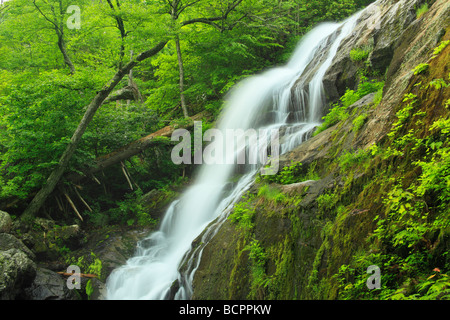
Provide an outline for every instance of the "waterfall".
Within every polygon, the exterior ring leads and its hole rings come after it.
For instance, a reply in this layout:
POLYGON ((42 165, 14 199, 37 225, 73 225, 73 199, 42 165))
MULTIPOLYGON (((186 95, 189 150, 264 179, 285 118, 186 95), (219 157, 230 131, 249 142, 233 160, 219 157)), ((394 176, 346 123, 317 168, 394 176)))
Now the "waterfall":
MULTIPOLYGON (((214 235, 232 209, 234 204, 252 184, 256 175, 259 171, 258 165, 245 166, 245 172, 236 184, 230 187, 230 179, 236 171, 238 165, 226 164, 203 164, 192 186, 170 205, 162 220, 160 228, 138 244, 135 256, 129 259, 125 265, 115 269, 107 279, 107 299, 189 299, 192 293, 192 281, 200 260, 203 248, 214 235), (199 244, 192 250, 192 244, 195 239, 199 244), (179 272, 182 265, 184 272, 179 272)), ((269 131, 275 129, 280 133, 280 153, 288 152, 309 138, 315 127, 319 125, 325 101, 322 80, 334 57, 342 40, 351 33, 360 14, 356 14, 342 23, 325 23, 316 27, 301 39, 292 57, 286 65, 268 70, 261 74, 245 79, 232 89, 226 98, 224 111, 219 120, 217 128, 223 131, 230 129, 255 129, 267 136, 269 131), (313 77, 303 77, 307 70, 314 70, 313 77)), ((235 150, 232 157, 243 150, 235 150)))

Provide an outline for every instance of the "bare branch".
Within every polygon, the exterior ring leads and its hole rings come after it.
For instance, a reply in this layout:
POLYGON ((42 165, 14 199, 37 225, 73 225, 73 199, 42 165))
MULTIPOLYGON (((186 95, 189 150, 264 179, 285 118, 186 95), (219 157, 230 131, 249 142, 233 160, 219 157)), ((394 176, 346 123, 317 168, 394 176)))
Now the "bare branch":
POLYGON ((197 18, 188 20, 181 23, 181 26, 184 26, 195 23, 202 23, 210 25, 215 27, 222 31, 224 30, 224 27, 214 22, 219 21, 223 21, 227 19, 229 14, 234 10, 235 10, 238 5, 242 2, 242 0, 238 0, 234 2, 233 3, 233 4, 229 6, 227 10, 222 14, 222 16, 206 18, 197 18))
POLYGON ((44 14, 40 8, 36 3, 36 0, 33 0, 33 3, 36 8, 39 12, 44 18, 45 19, 49 22, 55 26, 56 30, 58 30, 61 32, 61 29, 60 31, 59 28, 59 26, 55 23, 57 22, 55 22, 50 19, 44 14))

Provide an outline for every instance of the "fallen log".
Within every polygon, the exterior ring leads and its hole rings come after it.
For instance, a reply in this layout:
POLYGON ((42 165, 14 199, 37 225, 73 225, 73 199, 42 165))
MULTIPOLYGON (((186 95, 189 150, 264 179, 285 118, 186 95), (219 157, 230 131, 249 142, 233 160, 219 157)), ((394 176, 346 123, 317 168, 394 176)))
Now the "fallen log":
MULTIPOLYGON (((123 161, 131 157, 140 153, 149 147, 155 142, 155 138, 162 137, 171 137, 172 133, 177 129, 174 126, 170 125, 159 130, 114 151, 106 155, 101 156, 96 159, 95 163, 88 168, 80 169, 83 174, 73 173, 69 174, 66 179, 74 183, 78 182, 84 178, 89 177, 93 179, 94 174, 102 170, 115 164, 119 164, 123 161)), ((193 127, 194 122, 202 119, 205 115, 204 113, 200 113, 189 118, 192 120, 189 123, 182 128, 189 128, 193 127)))
POLYGON ((59 274, 65 276, 76 276, 86 278, 97 278, 97 275, 93 274, 74 273, 60 272, 56 272, 59 274))

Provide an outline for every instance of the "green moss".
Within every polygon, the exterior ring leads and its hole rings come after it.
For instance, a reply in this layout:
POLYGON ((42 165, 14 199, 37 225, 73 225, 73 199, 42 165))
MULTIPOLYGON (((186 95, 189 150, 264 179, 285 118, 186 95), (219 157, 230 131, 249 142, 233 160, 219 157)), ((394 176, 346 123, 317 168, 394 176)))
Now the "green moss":
POLYGON ((421 18, 425 13, 429 11, 429 8, 428 3, 425 3, 421 5, 416 11, 416 15, 417 19, 421 18))
POLYGON ((352 121, 353 125, 353 130, 356 134, 359 131, 366 122, 368 116, 365 112, 357 117, 352 121))

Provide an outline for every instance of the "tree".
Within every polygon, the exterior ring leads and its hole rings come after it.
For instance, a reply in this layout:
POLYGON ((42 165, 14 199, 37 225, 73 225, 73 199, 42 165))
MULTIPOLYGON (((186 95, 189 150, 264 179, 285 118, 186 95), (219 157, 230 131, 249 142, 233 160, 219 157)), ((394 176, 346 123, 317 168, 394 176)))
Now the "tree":
MULTIPOLYGON (((181 22, 180 27, 195 23, 203 23, 214 26, 220 30, 223 30, 223 24, 222 28, 218 23, 226 20, 228 16, 243 0, 232 0, 227 3, 227 7, 224 12, 223 10, 221 15, 213 17, 189 19, 181 22)), ((175 32, 174 40, 176 48, 179 71, 179 84, 181 107, 185 118, 189 117, 186 105, 186 100, 184 92, 185 88, 185 80, 184 67, 179 34, 175 32)), ((168 1, 169 8, 168 12, 175 24, 185 10, 201 2, 201 0, 192 0, 188 1, 178 0, 168 1)))
POLYGON ((25 199, 41 189, 31 202, 23 217, 33 217, 67 171, 77 171, 81 164, 92 163, 97 156, 108 153, 161 128, 180 114, 180 100, 184 116, 207 110, 217 114, 220 109, 223 96, 237 81, 277 62, 283 49, 288 53, 292 48, 283 48, 296 30, 301 34, 308 26, 302 22, 320 20, 324 5, 334 15, 339 15, 339 4, 344 4, 347 11, 351 0, 329 1, 284 0, 275 2, 270 0, 224 0, 213 2, 202 0, 183 0, 79 1, 83 15, 81 30, 71 30, 65 25, 67 0, 15 0, 8 3, 8 10, 0 8, 0 197, 12 195, 25 199), (139 99, 140 92, 144 103, 119 104, 113 101, 139 99), (139 55, 133 55, 127 64, 127 52, 143 52, 139 55), (133 91, 134 85, 139 85, 138 95, 133 91))
POLYGON ((113 16, 116 22, 116 26, 120 33, 121 42, 120 47, 120 56, 119 69, 122 68, 124 56, 125 54, 125 39, 128 33, 126 32, 124 22, 120 14, 115 11, 120 11, 120 4, 119 0, 116 0, 116 8, 113 4, 111 0, 107 0, 107 2, 109 6, 113 12, 113 16))
POLYGON ((68 53, 67 48, 65 37, 66 12, 67 6, 62 0, 54 0, 53 2, 49 3, 42 1, 44 3, 37 3, 37 0, 33 0, 33 4, 37 10, 46 21, 52 25, 57 36, 58 41, 57 42, 58 47, 63 57, 65 63, 70 70, 71 74, 75 73, 75 67, 68 53), (46 7, 44 10, 44 5, 46 7))
MULTIPOLYGON (((159 53, 166 45, 170 38, 166 38, 155 45, 154 47, 139 54, 123 67, 118 70, 112 78, 96 95, 87 107, 86 111, 77 128, 73 134, 71 139, 67 147, 61 157, 57 165, 48 178, 46 182, 27 207, 22 216, 23 219, 27 220, 35 216, 48 197, 53 191, 68 167, 71 158, 80 142, 83 135, 98 109, 105 101, 125 75, 129 74, 132 69, 141 62, 159 53)), ((229 14, 243 0, 236 0, 225 10, 221 16, 209 18, 197 18, 184 21, 183 25, 187 25, 197 23, 205 23, 209 24, 226 19, 229 14)), ((199 1, 194 1, 189 4, 193 5, 199 1)), ((180 11, 184 11, 183 7, 181 7, 180 11)))
POLYGON ((74 153, 85 131, 95 114, 95 113, 115 87, 132 68, 142 61, 155 55, 163 49, 168 40, 163 40, 150 49, 141 53, 135 58, 117 72, 113 77, 97 94, 88 106, 84 115, 72 137, 66 149, 61 157, 57 166, 52 172, 44 185, 36 195, 23 213, 22 218, 27 220, 35 216, 47 198, 53 191, 67 168, 70 160, 74 153))

